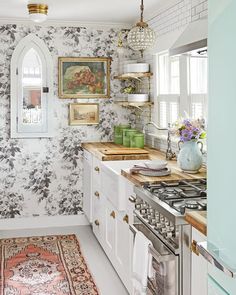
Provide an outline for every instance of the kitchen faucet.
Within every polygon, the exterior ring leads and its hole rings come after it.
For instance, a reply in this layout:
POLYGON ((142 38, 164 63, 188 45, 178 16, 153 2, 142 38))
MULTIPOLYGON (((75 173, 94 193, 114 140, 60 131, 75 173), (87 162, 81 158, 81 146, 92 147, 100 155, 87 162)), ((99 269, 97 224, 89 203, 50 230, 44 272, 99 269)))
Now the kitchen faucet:
POLYGON ((149 122, 145 124, 143 128, 143 133, 146 134, 146 128, 148 125, 152 125, 154 127, 158 130, 161 131, 168 131, 167 139, 167 143, 166 158, 167 160, 171 160, 176 157, 176 154, 172 151, 171 146, 171 136, 170 127, 170 123, 168 124, 168 128, 164 128, 160 127, 156 124, 153 122, 149 122))

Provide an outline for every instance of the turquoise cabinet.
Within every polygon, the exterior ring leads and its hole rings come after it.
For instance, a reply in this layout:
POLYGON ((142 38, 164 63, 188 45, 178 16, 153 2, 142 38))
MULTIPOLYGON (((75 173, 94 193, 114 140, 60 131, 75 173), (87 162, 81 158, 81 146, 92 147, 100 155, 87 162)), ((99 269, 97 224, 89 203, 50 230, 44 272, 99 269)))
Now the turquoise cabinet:
POLYGON ((217 260, 213 265, 209 263, 209 295, 236 295, 236 279, 229 276, 230 273, 226 274, 222 271, 223 267, 227 270, 234 272, 236 269, 236 175, 235 171, 236 163, 236 157, 235 153, 236 147, 236 0, 209 0, 209 45, 208 49, 209 57, 209 105, 208 128, 208 243, 214 251, 209 250, 217 260))

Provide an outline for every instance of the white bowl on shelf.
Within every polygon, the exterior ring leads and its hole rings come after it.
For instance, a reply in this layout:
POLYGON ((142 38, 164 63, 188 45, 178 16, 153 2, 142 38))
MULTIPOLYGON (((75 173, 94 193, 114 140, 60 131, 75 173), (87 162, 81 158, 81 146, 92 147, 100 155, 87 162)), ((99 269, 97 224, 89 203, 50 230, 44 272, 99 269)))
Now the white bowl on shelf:
POLYGON ((149 64, 147 63, 130 63, 132 64, 128 64, 124 66, 124 72, 127 73, 144 73, 149 72, 149 64))
POLYGON ((149 95, 147 94, 128 94, 128 101, 131 102, 148 102, 149 100, 149 95))
POLYGON ((166 168, 168 163, 166 162, 168 161, 160 160, 151 160, 153 161, 149 161, 144 163, 146 167, 151 169, 158 170, 164 169, 166 168))

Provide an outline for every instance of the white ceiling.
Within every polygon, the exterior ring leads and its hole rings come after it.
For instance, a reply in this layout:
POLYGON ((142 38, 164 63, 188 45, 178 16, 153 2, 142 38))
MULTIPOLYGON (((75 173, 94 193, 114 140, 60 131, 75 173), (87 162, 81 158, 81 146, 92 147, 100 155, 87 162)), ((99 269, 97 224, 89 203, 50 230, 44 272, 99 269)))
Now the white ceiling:
MULTIPOLYGON (((131 24, 136 22, 139 18, 139 14, 140 0, 37 0, 39 1, 33 0, 30 1, 26 0, 0 0, 0 19, 24 20, 28 20, 27 3, 46 3, 49 7, 48 17, 49 21, 64 22, 68 21, 69 22, 75 21, 76 22, 89 22, 110 23, 131 24)), ((144 0, 145 10, 144 17, 150 15, 153 11, 157 10, 162 0, 144 0)))

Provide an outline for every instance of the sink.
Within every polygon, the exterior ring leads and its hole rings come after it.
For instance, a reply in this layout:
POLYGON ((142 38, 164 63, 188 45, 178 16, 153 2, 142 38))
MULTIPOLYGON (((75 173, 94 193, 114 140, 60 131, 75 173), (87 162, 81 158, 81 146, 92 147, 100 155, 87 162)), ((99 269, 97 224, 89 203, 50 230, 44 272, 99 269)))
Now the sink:
POLYGON ((147 160, 131 160, 127 161, 108 161, 102 162, 101 167, 101 189, 106 198, 110 200, 110 201, 118 210, 122 211, 126 209, 126 200, 125 185, 124 178, 121 174, 121 170, 124 169, 129 169, 133 167, 135 165, 144 165, 144 162, 147 162, 147 160))

